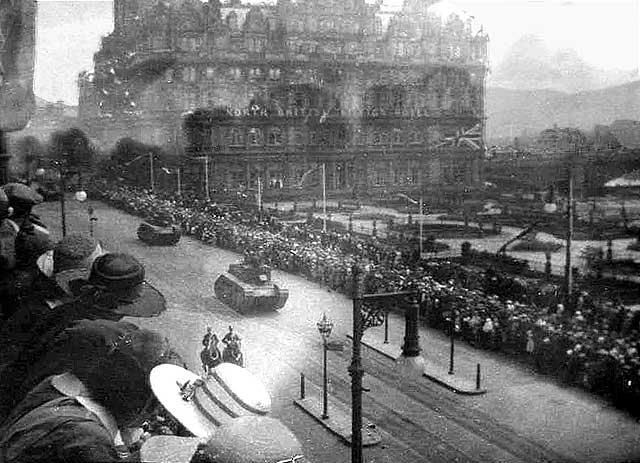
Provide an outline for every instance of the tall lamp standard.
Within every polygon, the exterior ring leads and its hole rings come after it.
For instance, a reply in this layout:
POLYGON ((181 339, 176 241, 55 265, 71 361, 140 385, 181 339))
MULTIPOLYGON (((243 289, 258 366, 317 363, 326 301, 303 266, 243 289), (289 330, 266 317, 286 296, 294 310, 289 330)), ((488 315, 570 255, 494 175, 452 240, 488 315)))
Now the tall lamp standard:
POLYGON ((322 419, 328 419, 328 403, 327 380, 327 343, 333 328, 333 323, 328 320, 325 313, 317 324, 318 330, 323 340, 323 410, 322 419))

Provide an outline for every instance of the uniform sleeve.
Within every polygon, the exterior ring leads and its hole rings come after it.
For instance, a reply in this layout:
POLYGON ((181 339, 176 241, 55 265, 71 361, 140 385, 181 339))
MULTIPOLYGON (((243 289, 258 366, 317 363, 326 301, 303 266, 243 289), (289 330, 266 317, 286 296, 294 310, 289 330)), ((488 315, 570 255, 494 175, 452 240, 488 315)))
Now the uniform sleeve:
POLYGON ((60 427, 51 435, 53 448, 58 459, 58 461, 92 463, 123 461, 118 458, 116 449, 112 442, 111 437, 103 426, 96 422, 90 420, 81 422, 70 422, 60 427))

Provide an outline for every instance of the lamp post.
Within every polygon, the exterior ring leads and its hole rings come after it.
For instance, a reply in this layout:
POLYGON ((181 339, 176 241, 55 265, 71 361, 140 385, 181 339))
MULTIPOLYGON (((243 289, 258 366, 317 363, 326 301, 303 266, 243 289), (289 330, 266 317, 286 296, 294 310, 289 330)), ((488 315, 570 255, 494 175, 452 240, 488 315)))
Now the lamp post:
POLYGON ((66 174, 63 161, 59 160, 55 160, 53 164, 57 169, 59 177, 60 200, 61 220, 61 226, 62 236, 65 237, 67 229, 66 226, 66 206, 65 201, 66 181, 65 176, 66 174))
MULTIPOLYGON (((89 217, 89 228, 90 236, 93 237, 93 222, 98 219, 93 217, 94 209, 90 205, 87 210, 89 217)), ((75 198, 78 202, 83 203, 88 199, 87 193, 83 190, 79 190, 75 192, 75 198)))
POLYGON ((328 320, 325 313, 317 324, 318 330, 323 340, 323 410, 322 419, 328 419, 328 408, 327 375, 327 343, 333 328, 333 323, 328 320))
POLYGON ((449 369, 448 374, 453 376, 454 372, 454 363, 455 343, 456 321, 457 315, 457 311, 453 309, 450 314, 451 319, 450 328, 450 354, 449 369))
MULTIPOLYGON (((576 144, 575 150, 571 152, 567 158, 567 167, 568 185, 567 198, 568 196, 566 213, 567 215, 566 246, 564 280, 565 301, 565 307, 569 307, 572 302, 573 284, 573 272, 571 260, 572 258, 571 254, 572 248, 574 212, 574 175, 573 170, 574 154, 579 154, 579 150, 576 144)), ((553 198, 549 198, 549 202, 544 205, 543 210, 547 213, 555 213, 557 210, 557 205, 553 202, 553 198)))
POLYGON ((402 354, 397 361, 398 366, 403 369, 403 374, 411 373, 419 370, 421 375, 424 368, 424 361, 420 355, 418 324, 419 320, 419 297, 415 291, 404 291, 389 293, 363 294, 363 282, 366 270, 355 264, 352 269, 353 328, 352 341, 352 359, 348 370, 351 377, 352 408, 351 463, 363 463, 362 444, 362 392, 367 391, 362 384, 364 372, 361 355, 361 342, 365 329, 384 324, 386 313, 390 304, 398 304, 400 299, 404 299, 405 313, 405 335, 402 350, 402 354))

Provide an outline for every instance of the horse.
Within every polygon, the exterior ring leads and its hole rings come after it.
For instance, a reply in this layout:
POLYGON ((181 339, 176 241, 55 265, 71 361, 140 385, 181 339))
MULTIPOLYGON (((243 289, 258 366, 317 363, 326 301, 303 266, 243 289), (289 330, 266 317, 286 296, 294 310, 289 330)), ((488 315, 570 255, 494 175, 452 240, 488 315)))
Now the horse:
POLYGON ((209 345, 203 348, 201 352, 200 351, 200 356, 204 370, 207 375, 211 373, 214 368, 219 365, 223 360, 220 351, 217 346, 213 343, 209 343, 209 345))
POLYGON ((223 362, 228 363, 233 363, 239 366, 243 367, 243 355, 240 349, 239 343, 235 342, 229 342, 226 346, 223 351, 222 358, 223 362))

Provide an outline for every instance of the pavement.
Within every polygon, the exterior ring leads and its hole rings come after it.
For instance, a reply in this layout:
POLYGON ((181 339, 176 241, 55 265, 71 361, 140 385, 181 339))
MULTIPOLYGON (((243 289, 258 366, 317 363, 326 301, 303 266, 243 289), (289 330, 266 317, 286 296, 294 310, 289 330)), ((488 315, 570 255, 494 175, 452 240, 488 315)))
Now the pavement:
MULTIPOLYGON (((350 406, 345 404, 331 396, 328 397, 327 404, 327 417, 323 419, 323 409, 322 390, 311 384, 311 390, 307 389, 305 392, 305 397, 293 400, 295 404, 307 413, 314 418, 326 428, 346 442, 347 444, 351 444, 352 438, 352 431, 351 410, 350 406)), ((372 423, 365 423, 362 428, 362 443, 363 447, 373 446, 380 443, 382 439, 380 435, 376 430, 376 425, 372 423)))
MULTIPOLYGON (((456 376, 455 367, 455 349, 454 352, 454 370, 450 370, 450 365, 444 365, 420 354, 419 363, 423 376, 431 381, 444 387, 456 393, 464 395, 479 395, 487 393, 486 389, 481 386, 481 377, 479 385, 477 377, 473 379, 469 377, 469 374, 461 374, 459 371, 456 376)), ((394 361, 398 362, 403 360, 401 345, 387 343, 379 336, 370 336, 361 342, 364 346, 394 361)))

